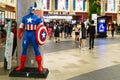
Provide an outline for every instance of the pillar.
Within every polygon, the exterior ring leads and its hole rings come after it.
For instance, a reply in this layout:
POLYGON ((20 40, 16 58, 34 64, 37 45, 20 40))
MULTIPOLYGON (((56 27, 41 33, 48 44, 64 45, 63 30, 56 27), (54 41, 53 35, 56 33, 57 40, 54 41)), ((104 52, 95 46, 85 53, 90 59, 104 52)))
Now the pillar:
POLYGON ((101 0, 101 15, 105 15, 105 5, 106 1, 105 0, 101 0))
MULTIPOLYGON (((28 10, 30 6, 34 6, 34 4, 35 0, 17 0, 17 18, 18 28, 21 22, 22 18, 22 17, 29 13, 29 10, 28 10)), ((27 61, 26 59, 25 67, 37 67, 36 61, 35 58, 35 54, 33 49, 31 45, 31 43, 28 48, 27 55, 27 61)), ((22 50, 22 39, 17 41, 19 42, 17 43, 18 45, 17 44, 18 56, 18 66, 20 62, 20 58, 22 50)))
POLYGON ((89 11, 89 0, 86 0, 87 10, 88 13, 89 11))
POLYGON ((117 24, 120 24, 120 3, 117 7, 117 24))

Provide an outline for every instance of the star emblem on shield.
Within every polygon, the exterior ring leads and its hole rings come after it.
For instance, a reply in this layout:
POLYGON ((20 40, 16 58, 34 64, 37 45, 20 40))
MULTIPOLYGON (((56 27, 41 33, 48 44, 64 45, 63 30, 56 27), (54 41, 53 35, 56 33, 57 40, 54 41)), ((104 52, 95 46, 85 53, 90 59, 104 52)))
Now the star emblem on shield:
POLYGON ((47 30, 45 26, 43 25, 39 25, 36 30, 36 37, 38 44, 42 45, 46 42, 47 38, 47 30))
POLYGON ((46 32, 42 32, 42 39, 45 39, 46 37, 46 32))

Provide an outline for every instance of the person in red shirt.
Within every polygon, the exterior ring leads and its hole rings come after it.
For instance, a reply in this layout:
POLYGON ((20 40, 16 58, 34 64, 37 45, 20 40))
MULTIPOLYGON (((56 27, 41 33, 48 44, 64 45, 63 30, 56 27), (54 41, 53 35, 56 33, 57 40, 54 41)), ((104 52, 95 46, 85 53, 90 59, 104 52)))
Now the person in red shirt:
POLYGON ((14 35, 13 44, 12 56, 13 56, 17 45, 17 23, 14 19, 12 22, 11 33, 12 31, 14 35))

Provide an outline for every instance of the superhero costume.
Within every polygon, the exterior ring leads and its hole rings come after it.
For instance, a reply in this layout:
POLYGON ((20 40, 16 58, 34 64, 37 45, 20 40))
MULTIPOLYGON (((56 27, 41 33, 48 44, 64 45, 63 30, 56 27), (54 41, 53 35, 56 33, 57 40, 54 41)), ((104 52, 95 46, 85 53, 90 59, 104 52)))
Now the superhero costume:
MULTIPOLYGON (((30 42, 31 42, 35 52, 36 60, 38 64, 38 71, 41 72, 43 71, 42 64, 42 58, 40 54, 38 42, 37 44, 36 39, 35 35, 37 35, 35 33, 38 25, 43 25, 42 22, 41 18, 38 16, 32 13, 33 9, 34 10, 36 9, 34 7, 30 7, 29 9, 30 13, 22 18, 22 22, 19 27, 18 32, 18 38, 21 39, 21 34, 23 29, 25 29, 25 31, 22 43, 22 54, 20 58, 20 64, 18 68, 16 68, 16 72, 17 71, 24 69, 25 60, 26 60, 27 49, 30 42)), ((44 35, 43 37, 45 37, 44 35)))

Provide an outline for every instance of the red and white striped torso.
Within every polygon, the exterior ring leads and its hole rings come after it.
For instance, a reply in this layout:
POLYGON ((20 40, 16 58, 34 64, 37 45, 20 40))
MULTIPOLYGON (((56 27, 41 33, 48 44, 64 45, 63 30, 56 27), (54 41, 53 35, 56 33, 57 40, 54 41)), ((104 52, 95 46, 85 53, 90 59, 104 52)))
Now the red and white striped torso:
POLYGON ((25 26, 25 30, 32 31, 32 30, 36 30, 37 26, 38 25, 30 24, 26 24, 25 26))

